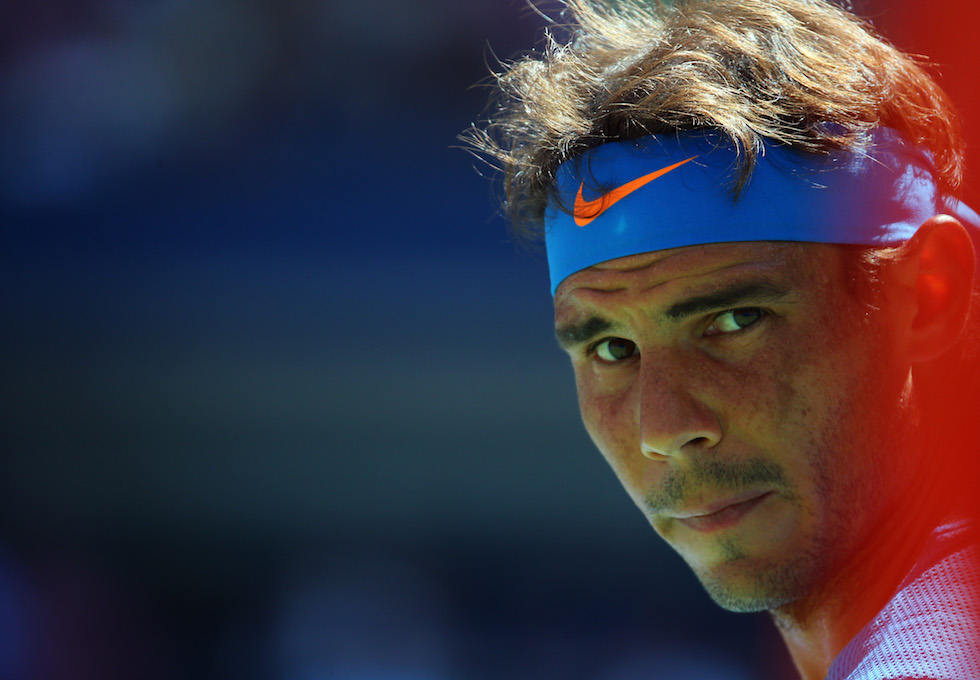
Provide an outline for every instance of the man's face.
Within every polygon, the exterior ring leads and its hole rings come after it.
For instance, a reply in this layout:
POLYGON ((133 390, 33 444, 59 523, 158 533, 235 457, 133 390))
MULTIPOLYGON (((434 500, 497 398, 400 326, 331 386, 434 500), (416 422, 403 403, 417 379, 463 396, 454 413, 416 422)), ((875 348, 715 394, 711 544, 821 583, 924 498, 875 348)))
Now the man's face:
POLYGON ((737 243, 687 247, 622 258, 575 274, 562 283, 555 298, 558 339, 572 356, 583 419, 589 433, 653 528, 683 557, 720 606, 741 611, 772 609, 797 601, 813 591, 860 548, 899 503, 910 480, 906 442, 911 417, 909 369, 900 338, 889 337, 887 317, 870 310, 847 289, 843 255, 837 246, 780 243, 737 243))

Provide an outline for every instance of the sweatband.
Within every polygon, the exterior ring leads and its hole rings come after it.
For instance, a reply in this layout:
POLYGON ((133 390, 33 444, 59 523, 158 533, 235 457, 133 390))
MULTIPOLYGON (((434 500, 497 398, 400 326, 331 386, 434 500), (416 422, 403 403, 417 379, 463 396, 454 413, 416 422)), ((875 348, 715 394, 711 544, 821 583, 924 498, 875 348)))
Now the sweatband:
POLYGON ((862 149, 812 153, 766 142, 745 189, 735 198, 732 191, 737 177, 735 146, 717 131, 689 131, 602 144, 559 166, 554 192, 544 214, 545 238, 553 296, 562 280, 584 268, 625 256, 684 246, 724 242, 781 241, 884 246, 903 244, 929 218, 942 213, 958 217, 976 235, 980 219, 967 205, 943 195, 936 186, 931 153, 908 142, 895 130, 882 127, 870 133, 862 149))

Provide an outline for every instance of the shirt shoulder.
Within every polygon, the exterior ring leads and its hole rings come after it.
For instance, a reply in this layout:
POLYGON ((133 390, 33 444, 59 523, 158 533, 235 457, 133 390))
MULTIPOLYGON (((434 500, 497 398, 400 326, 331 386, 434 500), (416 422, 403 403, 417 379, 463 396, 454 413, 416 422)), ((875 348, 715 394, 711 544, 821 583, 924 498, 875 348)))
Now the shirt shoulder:
POLYGON ((902 680, 908 678, 938 680, 966 680, 980 677, 980 550, 977 543, 977 527, 968 520, 941 526, 935 530, 921 557, 887 605, 864 627, 836 658, 826 680, 902 680))

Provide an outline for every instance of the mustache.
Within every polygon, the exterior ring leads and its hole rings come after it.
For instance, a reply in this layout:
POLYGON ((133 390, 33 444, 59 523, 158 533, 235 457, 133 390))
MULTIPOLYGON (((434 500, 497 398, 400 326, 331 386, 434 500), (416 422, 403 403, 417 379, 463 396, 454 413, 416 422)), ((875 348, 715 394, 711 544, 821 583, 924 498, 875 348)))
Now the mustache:
POLYGON ((724 491, 741 491, 756 486, 773 486, 783 488, 787 488, 787 480, 782 467, 772 462, 759 459, 751 459, 733 462, 726 462, 695 457, 691 459, 690 468, 683 470, 671 469, 663 479, 660 488, 649 493, 644 500, 645 508, 652 513, 660 513, 677 508, 685 498, 690 496, 694 490, 713 489, 724 491))

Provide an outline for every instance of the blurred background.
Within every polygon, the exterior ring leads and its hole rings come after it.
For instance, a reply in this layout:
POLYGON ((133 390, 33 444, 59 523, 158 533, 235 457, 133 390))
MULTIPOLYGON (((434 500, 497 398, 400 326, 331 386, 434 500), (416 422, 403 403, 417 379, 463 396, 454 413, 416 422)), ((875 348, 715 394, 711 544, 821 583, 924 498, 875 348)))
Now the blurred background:
MULTIPOLYGON (((482 115, 490 66, 537 45, 544 20, 520 0, 7 0, 0 9, 0 442, 0 680, 122 679, 419 680, 561 677, 572 680, 785 678, 793 671, 766 616, 730 615, 716 608, 622 493, 579 424, 570 369, 554 344, 545 263, 511 243, 483 165, 458 147, 457 134, 482 115)), ((858 3, 900 48, 927 55, 966 118, 968 139, 978 143, 976 12, 965 0, 858 3)), ((978 205, 975 180, 967 194, 978 205)))

